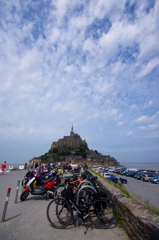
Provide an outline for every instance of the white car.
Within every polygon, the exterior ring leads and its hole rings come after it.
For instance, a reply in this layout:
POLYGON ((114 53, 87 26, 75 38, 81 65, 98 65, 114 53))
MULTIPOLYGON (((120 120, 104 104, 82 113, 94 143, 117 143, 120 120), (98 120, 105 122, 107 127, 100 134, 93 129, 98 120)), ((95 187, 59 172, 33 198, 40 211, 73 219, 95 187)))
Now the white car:
POLYGON ((107 170, 110 172, 113 172, 115 169, 115 167, 111 167, 107 170))
POLYGON ((106 178, 109 178, 111 176, 116 176, 114 174, 110 173, 104 173, 104 175, 102 175, 106 178))

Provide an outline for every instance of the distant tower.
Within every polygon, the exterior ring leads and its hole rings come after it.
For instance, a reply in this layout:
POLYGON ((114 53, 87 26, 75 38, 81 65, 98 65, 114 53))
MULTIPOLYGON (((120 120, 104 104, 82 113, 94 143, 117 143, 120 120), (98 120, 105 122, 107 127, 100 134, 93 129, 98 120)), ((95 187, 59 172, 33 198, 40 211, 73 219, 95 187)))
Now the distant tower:
POLYGON ((73 135, 74 134, 73 127, 73 123, 72 125, 70 135, 73 135))

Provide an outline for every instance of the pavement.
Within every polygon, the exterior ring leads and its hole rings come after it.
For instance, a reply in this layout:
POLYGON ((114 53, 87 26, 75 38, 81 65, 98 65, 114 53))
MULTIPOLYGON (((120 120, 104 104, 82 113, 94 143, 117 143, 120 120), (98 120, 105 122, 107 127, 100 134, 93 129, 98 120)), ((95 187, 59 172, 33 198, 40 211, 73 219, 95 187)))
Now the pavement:
POLYGON ((20 199, 20 195, 22 191, 21 185, 18 189, 18 195, 17 202, 15 202, 17 190, 17 184, 18 180, 22 180, 26 172, 25 169, 21 171, 13 172, 6 173, 6 175, 0 176, 0 193, 0 208, 1 220, 3 214, 6 197, 7 189, 11 187, 11 193, 10 195, 4 222, 0 221, 0 239, 11 240, 15 240, 19 239, 28 240, 34 239, 35 240, 43 240, 48 239, 59 240, 69 240, 74 239, 81 240, 79 239, 94 240, 98 239, 103 240, 109 239, 114 240, 127 240, 129 239, 124 230, 114 224, 111 228, 107 229, 90 229, 89 227, 85 235, 86 228, 79 222, 79 226, 75 226, 71 225, 65 229, 56 229, 51 227, 47 219, 46 214, 46 209, 51 199, 45 200, 43 196, 34 196, 30 195, 25 201, 21 202, 20 199))

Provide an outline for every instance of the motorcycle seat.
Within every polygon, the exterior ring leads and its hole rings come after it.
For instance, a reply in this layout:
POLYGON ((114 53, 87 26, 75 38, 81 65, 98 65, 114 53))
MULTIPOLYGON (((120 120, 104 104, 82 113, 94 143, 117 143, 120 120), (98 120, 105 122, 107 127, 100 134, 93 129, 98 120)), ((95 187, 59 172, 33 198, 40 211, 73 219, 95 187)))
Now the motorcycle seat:
POLYGON ((49 178, 44 180, 41 180, 41 184, 44 185, 49 182, 54 180, 54 177, 49 178))

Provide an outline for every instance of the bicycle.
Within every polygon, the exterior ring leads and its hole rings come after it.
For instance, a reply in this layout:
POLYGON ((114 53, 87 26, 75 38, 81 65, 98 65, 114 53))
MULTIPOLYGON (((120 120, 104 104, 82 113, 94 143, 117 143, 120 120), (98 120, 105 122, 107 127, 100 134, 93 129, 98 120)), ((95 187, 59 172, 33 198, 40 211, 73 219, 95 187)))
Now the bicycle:
MULTIPOLYGON (((90 197, 84 205, 80 204, 78 205, 76 202, 76 198, 77 194, 73 194, 73 190, 72 192, 73 187, 71 185, 67 184, 67 185, 63 191, 61 192, 61 196, 57 195, 55 199, 54 199, 48 204, 46 212, 47 218, 53 228, 63 229, 74 223, 76 219, 75 218, 75 211, 81 219, 84 224, 84 226, 87 221, 89 221, 93 227, 98 228, 107 228, 113 224, 114 223, 115 215, 115 210, 113 205, 107 198, 103 197, 100 196, 99 193, 92 193, 92 197, 90 197)), ((91 186, 87 186, 88 189, 91 186)))

